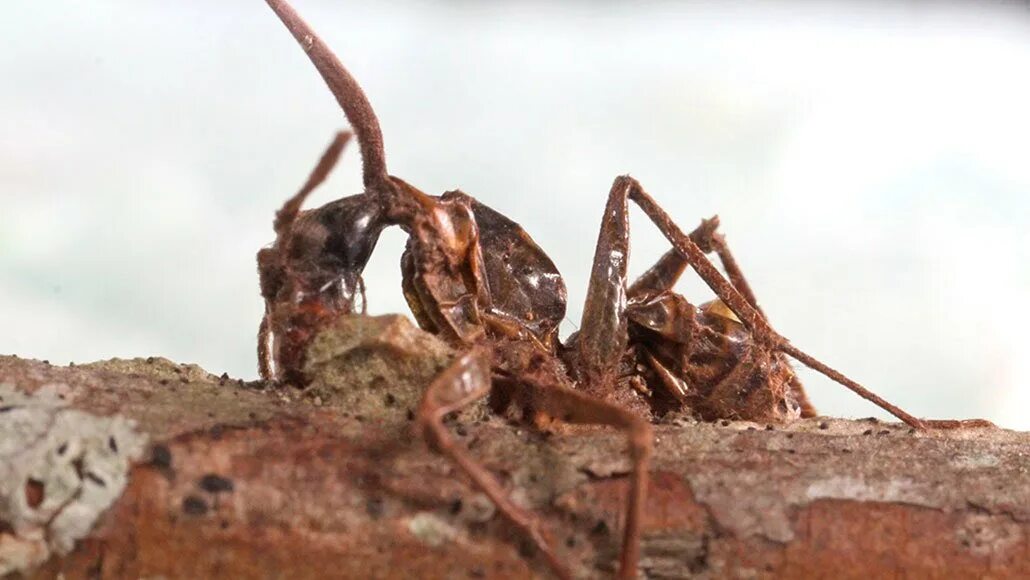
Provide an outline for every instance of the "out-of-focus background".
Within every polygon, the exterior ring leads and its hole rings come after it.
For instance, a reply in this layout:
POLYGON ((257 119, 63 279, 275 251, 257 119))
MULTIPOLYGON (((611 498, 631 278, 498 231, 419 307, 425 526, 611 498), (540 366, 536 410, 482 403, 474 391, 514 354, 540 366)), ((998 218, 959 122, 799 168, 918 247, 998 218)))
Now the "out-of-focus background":
MULTIPOLYGON (((612 178, 627 171, 640 179, 685 229, 715 213, 776 328, 799 345, 920 417, 986 417, 1008 427, 1030 429, 1030 82, 1030 13, 1025 4, 855 3, 367 2, 296 0, 295 7, 315 26, 365 87, 382 121, 391 171, 432 194, 459 187, 521 223, 554 258, 569 285, 568 333, 578 324, 601 210, 612 178)), ((261 1, 181 2, 13 0, 0 26, 0 352, 64 362, 158 354, 247 378, 256 376, 255 333, 262 310, 253 254, 272 239, 271 219, 279 204, 298 187, 344 117, 300 49, 261 1)), ((408 312, 400 292, 401 232, 386 233, 367 272, 371 312, 408 312)), ((829 381, 804 373, 812 400, 826 414, 864 416, 884 413, 829 381)), ((668 246, 638 211, 633 220, 633 272, 640 272, 668 246)), ((317 204, 360 190, 358 151, 351 149, 335 176, 311 201, 317 204)), ((681 289, 699 302, 711 296, 691 279, 681 289)))

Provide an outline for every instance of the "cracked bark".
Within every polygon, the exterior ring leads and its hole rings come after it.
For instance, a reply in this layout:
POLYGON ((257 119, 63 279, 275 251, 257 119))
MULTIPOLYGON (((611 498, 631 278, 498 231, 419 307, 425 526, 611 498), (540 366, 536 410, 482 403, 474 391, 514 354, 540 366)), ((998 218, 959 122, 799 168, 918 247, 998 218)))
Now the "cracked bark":
MULTIPOLYGON (((152 442, 147 458, 133 466, 127 490, 71 555, 55 559, 26 576, 79 578, 360 577, 522 578, 547 575, 547 570, 526 545, 452 467, 412 436, 410 417, 423 387, 453 353, 400 317, 354 318, 317 343, 310 358, 322 377, 306 392, 268 390, 158 358, 59 367, 14 357, 0 357, 0 381, 30 393, 45 385, 67 384, 73 407, 101 415, 120 414, 136 420, 152 442)), ((772 429, 746 422, 696 423, 684 421, 656 426, 656 449, 645 521, 641 572, 643 577, 867 577, 891 574, 918 577, 1030 577, 1030 434, 995 429, 922 434, 896 423, 819 418, 772 429)), ((540 512, 562 552, 584 578, 610 573, 616 556, 628 464, 621 435, 604 429, 567 429, 553 436, 507 423, 478 408, 454 420, 454 431, 482 462, 505 481, 516 500, 540 512)), ((0 536, 11 533, 0 521, 0 536)))

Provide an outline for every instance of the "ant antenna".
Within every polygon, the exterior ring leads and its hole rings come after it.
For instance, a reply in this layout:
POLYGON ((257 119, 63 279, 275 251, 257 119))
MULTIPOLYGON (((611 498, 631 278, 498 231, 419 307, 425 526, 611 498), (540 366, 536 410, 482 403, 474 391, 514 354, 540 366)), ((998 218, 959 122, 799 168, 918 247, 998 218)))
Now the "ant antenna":
POLYGON ((316 166, 310 174, 305 183, 295 195, 285 202, 281 209, 277 212, 273 226, 277 236, 283 236, 290 231, 303 203, 309 194, 325 180, 336 164, 344 148, 351 136, 351 132, 341 131, 336 133, 333 140, 323 154, 316 166))
POLYGON ((363 163, 363 182, 366 190, 377 190, 384 186, 389 188, 382 134, 378 120, 364 92, 332 51, 285 0, 265 0, 305 51, 342 108, 357 136, 363 163))

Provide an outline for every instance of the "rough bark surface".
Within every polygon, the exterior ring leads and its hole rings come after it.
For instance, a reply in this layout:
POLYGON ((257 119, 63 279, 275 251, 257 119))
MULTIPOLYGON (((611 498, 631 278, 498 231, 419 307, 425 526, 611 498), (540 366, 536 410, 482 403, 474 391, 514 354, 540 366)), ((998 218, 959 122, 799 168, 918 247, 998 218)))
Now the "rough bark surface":
MULTIPOLYGON (((321 377, 307 392, 272 390, 159 358, 110 361, 65 367, 14 357, 0 357, 0 381, 26 395, 59 387, 75 410, 133 420, 149 442, 148 452, 130 468, 127 489, 68 556, 53 556, 40 567, 15 573, 34 578, 323 578, 545 578, 548 572, 529 547, 449 463, 430 451, 413 433, 411 417, 423 388, 454 353, 400 317, 347 318, 315 346, 311 358, 321 377)), ((1003 430, 915 433, 901 424, 819 418, 775 428, 743 422, 697 423, 683 419, 656 426, 656 449, 648 500, 641 572, 647 578, 720 577, 1030 577, 1030 434, 1003 430)), ((620 434, 604 429, 568 428, 552 435, 508 423, 477 408, 455 419, 452 427, 473 453, 504 481, 518 502, 538 510, 565 556, 583 578, 610 575, 617 553, 628 462, 620 434)), ((0 521, 0 548, 19 539, 10 525, 0 521)))

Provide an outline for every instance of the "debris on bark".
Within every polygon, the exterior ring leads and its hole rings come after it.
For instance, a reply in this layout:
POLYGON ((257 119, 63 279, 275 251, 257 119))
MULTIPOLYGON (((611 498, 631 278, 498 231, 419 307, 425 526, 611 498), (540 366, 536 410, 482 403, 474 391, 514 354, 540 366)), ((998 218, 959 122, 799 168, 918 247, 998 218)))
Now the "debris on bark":
MULTIPOLYGON (((531 578, 549 574, 530 546, 447 461, 430 451, 414 434, 412 417, 425 386, 454 354, 449 348, 400 317, 348 317, 312 346, 308 362, 318 379, 305 391, 267 388, 158 358, 118 360, 64 368, 15 357, 0 357, 0 383, 7 384, 0 414, 0 566, 13 561, 24 577, 65 578, 352 577, 531 578), (80 502, 98 491, 70 465, 52 461, 66 435, 74 434, 83 474, 90 472, 107 482, 113 503, 88 534, 79 521, 68 535, 42 534, 26 523, 25 506, 43 499, 37 509, 80 488, 80 502), (48 418, 37 439, 20 434, 28 411, 48 418), (125 476, 114 456, 132 464, 124 493, 114 493, 125 476), (117 433, 118 451, 105 450, 104 434, 117 433), (61 403, 48 406, 54 392, 65 395, 61 403), (45 478, 42 496, 31 480, 45 478)), ((917 433, 898 423, 817 418, 778 428, 744 422, 699 423, 673 419, 655 427, 656 444, 644 526, 641 577, 868 577, 902 573, 916 577, 1030 577, 1030 434, 997 429, 917 433)), ((628 462, 622 435, 603 428, 565 428, 549 434, 487 414, 485 405, 453 420, 454 433, 509 489, 516 501, 540 514, 563 555, 582 578, 609 575, 617 558, 628 462)), ((86 511, 95 517, 107 504, 95 503, 86 511)))

